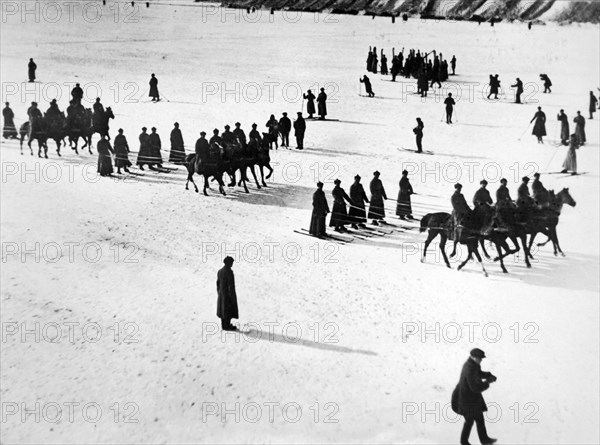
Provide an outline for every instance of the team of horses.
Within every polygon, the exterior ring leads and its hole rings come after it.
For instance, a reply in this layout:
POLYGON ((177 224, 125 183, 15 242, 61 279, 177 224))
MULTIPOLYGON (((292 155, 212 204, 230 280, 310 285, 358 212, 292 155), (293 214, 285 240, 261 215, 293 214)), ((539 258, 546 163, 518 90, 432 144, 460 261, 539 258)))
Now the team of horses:
POLYGON ((27 144, 33 157, 33 150, 31 144, 35 139, 38 143, 38 157, 42 157, 42 149, 44 152, 44 157, 48 159, 48 140, 54 140, 57 147, 57 155, 61 157, 60 148, 66 145, 65 139, 69 139, 69 146, 79 155, 78 148, 79 139, 82 138, 84 142, 82 150, 88 147, 89 153, 92 154, 92 138, 95 133, 106 136, 109 140, 109 120, 115 118, 111 107, 107 107, 105 111, 94 112, 90 109, 82 109, 68 117, 65 116, 64 112, 46 113, 41 117, 32 117, 20 126, 20 144, 21 154, 23 154, 23 143, 27 135, 28 139, 27 144))
POLYGON ((236 138, 231 142, 222 144, 213 141, 210 145, 209 154, 205 160, 194 154, 189 154, 186 158, 186 166, 188 173, 185 190, 189 190, 189 181, 193 184, 196 192, 199 191, 193 178, 195 173, 204 177, 204 184, 203 193, 207 196, 207 189, 209 185, 208 179, 212 177, 219 185, 219 190, 222 195, 226 195, 224 188, 223 174, 227 173, 231 180, 228 186, 236 186, 236 172, 240 171, 240 178, 237 185, 243 185, 245 192, 250 193, 245 181, 248 181, 247 171, 249 168, 258 189, 262 188, 255 173, 255 166, 260 170, 262 186, 267 187, 265 180, 264 168, 270 170, 265 179, 269 179, 273 172, 270 162, 270 144, 272 135, 263 132, 262 138, 253 138, 246 144, 236 138))
POLYGON ((551 241, 554 249, 554 255, 565 255, 561 250, 557 234, 557 227, 562 209, 565 204, 575 207, 576 203, 570 194, 568 188, 563 188, 557 195, 551 189, 548 193, 547 201, 540 205, 530 202, 491 206, 486 204, 476 206, 471 215, 455 226, 454 217, 448 213, 431 213, 424 216, 420 223, 420 232, 429 231, 423 250, 421 262, 425 262, 428 246, 439 234, 440 238, 439 248, 447 267, 451 267, 445 251, 445 246, 448 239, 454 239, 454 248, 449 257, 455 256, 457 244, 465 245, 469 251, 467 257, 458 267, 459 271, 475 256, 479 263, 485 276, 487 275, 479 250, 480 245, 486 258, 491 259, 485 248, 484 241, 488 241, 495 245, 498 255, 493 261, 499 261, 503 272, 508 273, 503 260, 507 256, 520 251, 519 240, 522 246, 526 267, 531 267, 530 259, 533 259, 531 248, 538 233, 548 236, 546 242, 537 244, 541 247, 551 241), (508 239, 513 243, 514 248, 509 248, 508 239))

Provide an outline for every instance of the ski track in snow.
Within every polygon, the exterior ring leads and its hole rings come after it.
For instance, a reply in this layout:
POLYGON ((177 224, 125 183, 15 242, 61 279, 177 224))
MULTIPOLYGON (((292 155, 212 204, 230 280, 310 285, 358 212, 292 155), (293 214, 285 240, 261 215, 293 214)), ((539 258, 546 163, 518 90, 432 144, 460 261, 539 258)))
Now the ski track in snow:
MULTIPOLYGON (((18 142, 2 141, 2 246, 98 243, 102 253, 97 262, 85 261, 78 247, 71 263, 66 247, 59 261, 35 261, 32 256, 5 255, 1 271, 2 323, 99 323, 104 334, 98 342, 62 340, 54 343, 11 335, 1 344, 2 401, 18 403, 96 402, 104 409, 99 423, 86 422, 77 410, 74 422, 21 421, 20 413, 3 422, 2 437, 6 443, 229 442, 454 443, 462 425, 446 407, 469 349, 480 346, 488 356, 482 365, 500 378, 483 396, 501 410, 496 423, 488 423, 488 431, 502 443, 598 443, 598 210, 599 120, 586 121, 588 143, 577 152, 582 177, 541 176, 547 189, 569 188, 578 205, 564 208, 557 231, 567 257, 553 257, 550 244, 536 252, 532 270, 519 258, 506 258, 507 276, 494 262, 486 261, 487 280, 474 262, 460 272, 446 268, 433 242, 424 265, 419 260, 425 235, 414 229, 339 245, 293 233, 309 224, 314 182, 323 179, 330 207, 333 180, 339 176, 347 193, 358 172, 367 191, 373 170, 379 170, 389 198, 396 198, 401 170, 412 167, 414 216, 449 211, 453 183, 460 180, 468 202, 486 173, 493 193, 501 176, 507 177, 513 198, 522 175, 560 170, 567 148, 550 146, 557 134, 556 112, 564 107, 571 123, 577 109, 587 115, 588 92, 598 86, 598 26, 544 26, 530 33, 523 24, 486 25, 412 20, 393 25, 384 19, 336 16, 337 23, 319 23, 308 13, 296 24, 264 13, 260 23, 223 21, 219 14, 203 20, 202 9, 155 5, 140 10, 139 23, 118 23, 107 13, 99 23, 31 23, 9 18, 1 27, 2 82, 23 82, 28 57, 35 57, 42 86, 51 82, 96 82, 102 88, 102 102, 118 115, 111 123, 111 137, 122 127, 134 152, 141 126, 157 126, 167 158, 172 122, 179 121, 189 154, 199 133, 240 121, 247 134, 253 121, 261 132, 270 114, 295 116, 303 101, 285 101, 284 85, 328 86, 330 122, 308 122, 304 152, 281 149, 271 152, 275 173, 260 192, 250 179, 248 195, 239 186, 220 196, 214 182, 208 197, 185 190, 185 167, 164 174, 150 173, 124 181, 93 177, 97 156, 64 150, 60 160, 51 141, 48 160, 19 154, 18 142), (421 101, 404 82, 374 82, 376 95, 394 100, 369 100, 357 95, 369 44, 383 48, 391 61, 391 48, 435 49, 458 59, 455 93, 461 88, 453 126, 442 124, 444 93, 421 101), (263 333, 258 342, 232 333, 220 338, 216 315, 216 273, 226 252, 236 255, 236 245, 244 255, 234 266, 242 326, 258 326, 263 333), (510 86, 516 77, 538 85, 541 71, 551 75, 553 94, 529 93, 526 105, 513 105, 510 86), (490 73, 499 73, 505 95, 498 103, 467 97, 469 82, 485 83, 490 73), (263 408, 258 422, 203 414, 208 405, 231 408, 253 402, 263 408), (518 140, 539 104, 548 116, 546 145, 537 145, 530 129, 518 140), (279 407, 271 423, 265 403, 296 403, 303 409, 299 422, 285 421, 279 407), (415 146, 412 131, 417 115, 424 120, 424 150, 433 149, 434 157, 398 151, 415 146), (407 336, 402 323, 449 328, 443 338, 407 336), (145 103, 150 73, 157 73, 161 95, 172 102, 145 103), (114 322, 137 327, 134 343, 114 339, 114 322), (285 339, 281 326, 297 322, 303 339, 296 343, 285 339), (263 84, 259 100, 252 100, 249 83, 276 82, 272 98, 263 84), (126 402, 135 403, 137 423, 124 423, 126 402), (224 86, 233 91, 237 81, 246 94, 222 96, 224 86), (452 322, 462 326, 463 338, 453 342, 452 322), (480 327, 489 322, 502 329, 497 342, 493 325, 485 334, 480 327), (469 339, 466 322, 480 323, 469 339), (277 323, 274 338, 267 337, 269 323, 277 323), (121 403, 119 423, 110 406, 121 403), (440 419, 422 413, 439 407, 440 419), (278 243, 270 257, 266 243, 278 243), (406 416, 406 409, 417 406, 418 413, 406 416), (216 84, 217 94, 202 94, 216 84), (258 245, 261 257, 251 259, 258 245)), ((32 98, 19 92, 8 99, 20 126, 32 98)), ((387 200, 388 219, 395 224, 395 201, 387 200)), ((65 110, 69 91, 63 86, 60 107, 65 110)), ((50 96, 37 101, 45 112, 50 96)))

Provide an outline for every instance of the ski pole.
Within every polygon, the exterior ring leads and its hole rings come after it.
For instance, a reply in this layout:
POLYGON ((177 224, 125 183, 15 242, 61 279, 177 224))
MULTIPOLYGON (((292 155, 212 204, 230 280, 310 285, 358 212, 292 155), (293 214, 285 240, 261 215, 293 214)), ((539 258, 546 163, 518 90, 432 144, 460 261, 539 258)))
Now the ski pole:
POLYGON ((525 129, 521 135, 518 139, 519 142, 525 134, 529 128, 531 124, 531 122, 530 122, 525 129))

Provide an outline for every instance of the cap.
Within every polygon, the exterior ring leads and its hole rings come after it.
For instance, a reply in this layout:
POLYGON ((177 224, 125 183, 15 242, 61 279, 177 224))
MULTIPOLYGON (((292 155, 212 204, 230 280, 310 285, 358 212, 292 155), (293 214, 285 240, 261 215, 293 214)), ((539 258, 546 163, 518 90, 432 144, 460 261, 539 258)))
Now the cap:
POLYGON ((484 179, 480 181, 480 185, 486 185, 488 184, 487 180, 484 179))
POLYGON ((117 130, 119 131, 117 132, 122 133, 123 131, 123 129, 121 128, 117 130))
POLYGON ((283 116, 287 116, 287 112, 283 112, 283 114, 282 112, 283 116))
POLYGON ((356 181, 357 179, 360 180, 361 178, 361 176, 357 174, 354 178, 356 181))
POLYGON ((252 128, 256 128, 257 126, 256 122, 255 124, 254 122, 252 125, 252 128))
POLYGON ((462 184, 458 183, 456 183, 454 187, 456 189, 462 188, 463 187, 462 184))
POLYGON ((206 132, 205 131, 201 131, 200 134, 201 136, 205 136, 206 134, 206 132))
POLYGON ((323 185, 324 184, 320 181, 316 183, 317 187, 322 187, 323 185))
POLYGON ((302 116, 302 112, 297 112, 298 117, 299 116, 302 116))
POLYGON ((507 183, 507 179, 506 178, 503 178, 499 181, 504 184, 505 184, 507 183))
POLYGON ((231 256, 227 256, 223 259, 223 263, 226 264, 233 264, 234 260, 231 256))
POLYGON ((475 348, 470 351, 470 355, 473 357, 482 359, 485 358, 486 358, 484 351, 478 348, 475 348))
POLYGON ((403 170, 402 173, 402 175, 408 175, 408 171, 407 170, 403 170))
POLYGON ((341 184, 341 180, 337 179, 335 179, 334 182, 334 184, 341 184))
POLYGON ((151 130, 154 131, 156 130, 156 127, 152 127, 151 130))
POLYGON ((376 176, 379 176, 380 174, 380 172, 379 171, 375 171, 373 174, 376 176))
POLYGON ((536 172, 534 175, 534 177, 539 178, 540 177, 540 173, 536 172))
POLYGON ((230 129, 230 126, 229 125, 225 125, 224 128, 226 129, 230 129))
POLYGON ((147 127, 143 126, 145 127, 142 127, 142 130, 145 130, 143 131, 147 130, 147 127))
POLYGON ((529 177, 525 176, 522 178, 522 181, 528 182, 530 179, 529 177))
POLYGON ((179 126, 179 124, 180 123, 176 122, 175 121, 174 126, 179 126))
POLYGON ((236 126, 241 126, 241 123, 240 122, 236 122, 235 125, 236 126))

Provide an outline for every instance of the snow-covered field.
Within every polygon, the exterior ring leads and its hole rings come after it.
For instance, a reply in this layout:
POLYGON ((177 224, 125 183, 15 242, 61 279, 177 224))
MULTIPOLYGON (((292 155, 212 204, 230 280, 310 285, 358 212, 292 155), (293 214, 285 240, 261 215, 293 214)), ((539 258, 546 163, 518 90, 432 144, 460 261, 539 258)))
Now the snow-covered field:
MULTIPOLYGON (((189 153, 199 133, 240 121, 247 134, 253 121, 262 129, 270 115, 301 110, 300 90, 327 88, 329 117, 340 121, 308 121, 304 152, 281 150, 271 152, 276 171, 265 189, 229 189, 223 198, 213 185, 208 197, 185 190, 185 169, 118 180, 94 176, 96 157, 64 149, 60 160, 51 142, 48 160, 20 154, 17 142, 3 140, 1 198, 2 250, 1 437, 3 443, 321 443, 457 443, 462 423, 449 408, 450 396, 470 348, 480 347, 488 354, 482 366, 499 377, 484 395, 489 407, 488 432, 502 443, 599 443, 599 343, 599 117, 587 123, 588 144, 577 151, 581 176, 543 174, 560 171, 566 148, 555 148, 558 109, 564 108, 571 123, 578 109, 587 117, 589 90, 597 91, 599 77, 599 26, 536 26, 529 32, 524 24, 484 25, 411 20, 406 23, 363 17, 261 12, 260 16, 208 6, 154 4, 129 16, 125 4, 101 6, 97 9, 69 8, 58 3, 62 17, 42 6, 39 17, 4 14, 1 30, 2 102, 9 101, 20 126, 33 99, 45 110, 55 95, 64 111, 73 82, 81 82, 88 107, 97 96, 116 113, 110 135, 123 128, 134 152, 141 126, 156 126, 167 151, 172 124, 179 121, 189 153), (457 259, 448 270, 432 244, 426 265, 419 262, 424 235, 414 229, 339 246, 292 232, 308 226, 315 181, 323 180, 330 205, 333 180, 339 177, 347 192, 357 172, 366 188, 374 170, 379 170, 389 197, 395 199, 402 168, 410 169, 415 215, 451 210, 449 199, 457 180, 469 202, 483 176, 494 193, 501 177, 507 177, 513 198, 521 177, 539 171, 547 189, 568 189, 578 205, 564 208, 558 229, 565 257, 554 257, 550 244, 536 252, 532 270, 518 257, 507 259, 508 276, 492 260, 484 263, 490 275, 486 279, 475 262, 456 272, 457 259), (380 75, 370 75, 376 95, 372 100, 358 95, 369 45, 383 48, 390 62, 392 47, 442 51, 446 58, 457 55, 457 76, 424 101, 414 94, 416 81, 389 82, 380 75), (216 274, 226 254, 234 256, 241 325, 255 334, 221 334, 216 314, 216 274), (548 115, 546 144, 540 146, 525 128, 539 105, 548 115), (414 155, 397 148, 415 146, 412 131, 417 115, 425 122, 424 147, 436 155, 414 155), (482 99, 489 74, 499 74, 505 94, 497 104, 482 99), (443 98, 449 91, 458 96, 454 126, 442 124, 443 98), (514 105, 510 85, 519 76, 526 84, 525 105, 514 105), (164 102, 148 103, 148 79, 156 72, 164 102), (37 62, 39 83, 25 84, 29 56, 37 62), (553 81, 553 94, 543 94, 538 74, 547 73, 553 81)), ((394 223, 394 201, 387 200, 388 219, 394 223)))

